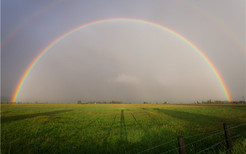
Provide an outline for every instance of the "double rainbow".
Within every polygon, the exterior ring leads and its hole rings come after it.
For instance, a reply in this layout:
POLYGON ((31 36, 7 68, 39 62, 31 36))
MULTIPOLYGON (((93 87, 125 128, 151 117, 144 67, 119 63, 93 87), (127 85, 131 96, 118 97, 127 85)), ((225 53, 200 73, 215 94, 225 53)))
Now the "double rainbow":
POLYGON ((99 24, 103 23, 118 22, 133 22, 147 24, 157 28, 159 28, 172 34, 182 40, 186 42, 190 47, 194 49, 194 51, 200 55, 206 62, 212 70, 217 78, 223 91, 226 98, 230 103, 232 101, 231 100, 228 89, 227 88, 219 73, 215 67, 212 63, 200 49, 183 36, 176 32, 168 28, 156 23, 148 21, 138 19, 128 18, 113 18, 109 19, 106 19, 94 21, 83 25, 73 29, 65 33, 53 41, 38 54, 38 55, 31 63, 25 71, 20 80, 14 92, 11 102, 16 103, 18 102, 18 98, 20 94, 22 88, 26 80, 33 69, 42 57, 53 47, 58 43, 68 36, 82 29, 90 26, 99 24))

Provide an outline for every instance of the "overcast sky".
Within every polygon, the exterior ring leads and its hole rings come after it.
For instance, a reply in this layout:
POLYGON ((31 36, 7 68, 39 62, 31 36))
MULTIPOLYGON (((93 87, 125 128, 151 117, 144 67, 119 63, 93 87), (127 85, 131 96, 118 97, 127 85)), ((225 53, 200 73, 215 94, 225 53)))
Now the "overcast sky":
MULTIPOLYGON (((168 32, 147 24, 127 21, 107 22, 90 26, 80 30, 65 38, 51 49, 37 64, 26 80, 19 96, 19 102, 74 102, 78 100, 87 101, 106 101, 141 102, 145 101, 154 102, 190 102, 206 100, 226 100, 224 92, 213 71, 201 56, 183 40, 168 32)), ((54 40, 70 30, 87 23, 99 20, 113 18, 133 18, 153 22, 168 27, 186 38, 198 47, 211 61, 217 69, 225 83, 233 100, 243 100, 243 96, 246 97, 246 75, 245 26, 246 5, 244 0, 233 1, 229 0, 192 0, 188 1, 180 0, 126 0, 122 1, 104 0, 44 0, 40 1, 26 0, 1 0, 1 91, 2 101, 10 100, 23 73, 37 55, 54 40)))

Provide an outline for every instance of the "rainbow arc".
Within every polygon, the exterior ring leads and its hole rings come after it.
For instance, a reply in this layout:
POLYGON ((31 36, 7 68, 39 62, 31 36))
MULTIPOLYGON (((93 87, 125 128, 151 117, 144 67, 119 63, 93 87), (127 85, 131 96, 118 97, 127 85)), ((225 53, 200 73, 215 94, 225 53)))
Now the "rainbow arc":
POLYGON ((104 23, 117 22, 133 22, 151 25, 154 27, 161 29, 168 32, 172 34, 178 38, 186 42, 190 47, 194 49, 194 51, 200 55, 205 61, 214 73, 219 82, 222 89, 226 98, 229 102, 231 102, 231 98, 228 90, 225 83, 222 78, 215 66, 213 64, 207 57, 198 47, 183 36, 171 29, 156 23, 139 19, 127 18, 112 18, 110 19, 106 19, 94 21, 86 24, 84 24, 65 33, 53 41, 40 52, 27 68, 23 74, 14 92, 11 102, 16 103, 18 102, 18 99, 22 88, 26 80, 31 72, 44 55, 53 47, 67 37, 72 34, 78 31, 87 27, 95 25, 104 23))

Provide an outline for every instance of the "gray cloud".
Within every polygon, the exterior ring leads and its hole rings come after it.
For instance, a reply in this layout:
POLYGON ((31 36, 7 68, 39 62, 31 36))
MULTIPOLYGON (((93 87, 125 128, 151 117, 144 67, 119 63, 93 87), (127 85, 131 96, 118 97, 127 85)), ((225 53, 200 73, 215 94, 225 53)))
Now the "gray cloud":
MULTIPOLYGON (((20 101, 61 102, 72 102, 81 99, 87 101, 97 100, 102 101, 109 101, 113 100, 139 102, 146 101, 192 102, 198 100, 226 100, 225 95, 214 73, 201 56, 182 40, 169 33, 149 25, 130 22, 101 23, 81 30, 65 38, 48 52, 39 62, 26 81, 20 94, 20 101)), ((10 98, 21 76, 36 55, 57 37, 78 26, 95 20, 116 17, 126 17, 142 19, 155 22, 168 27, 181 34, 199 47, 215 66, 218 70, 226 84, 233 100, 242 100, 242 95, 246 97, 245 68, 245 51, 238 45, 238 41, 245 42, 245 2, 217 1, 123 1, 119 2, 103 1, 63 1, 38 16, 23 27, 7 45, 2 47, 1 58, 1 93, 4 98, 10 98)), ((49 3, 44 2, 38 5, 34 2, 28 3, 21 2, 18 6, 11 2, 3 2, 2 7, 2 41, 21 21, 17 19, 24 20, 49 3)))

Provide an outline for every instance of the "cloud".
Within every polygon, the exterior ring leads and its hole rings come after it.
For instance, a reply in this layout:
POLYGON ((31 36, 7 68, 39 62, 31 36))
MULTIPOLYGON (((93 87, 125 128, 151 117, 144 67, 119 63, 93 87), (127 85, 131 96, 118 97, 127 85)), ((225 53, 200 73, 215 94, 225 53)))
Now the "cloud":
POLYGON ((139 84, 140 82, 140 80, 134 76, 128 75, 123 73, 119 75, 115 78, 115 80, 113 81, 120 83, 135 84, 139 84))

